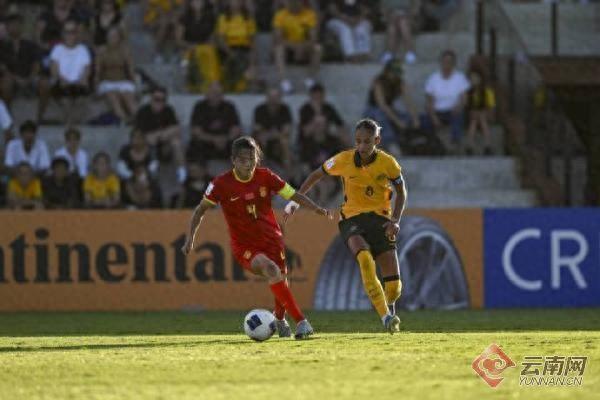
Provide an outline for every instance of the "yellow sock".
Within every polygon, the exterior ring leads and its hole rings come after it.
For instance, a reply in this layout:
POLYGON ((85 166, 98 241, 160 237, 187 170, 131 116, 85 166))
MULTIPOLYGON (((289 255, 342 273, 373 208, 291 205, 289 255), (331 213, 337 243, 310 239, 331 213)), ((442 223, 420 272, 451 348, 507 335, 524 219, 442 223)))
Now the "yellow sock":
POLYGON ((398 275, 394 276, 386 277, 383 278, 384 284, 384 290, 386 299, 389 309, 392 314, 395 314, 395 303, 401 294, 402 284, 398 275))
POLYGON ((386 301, 386 297, 382 286, 376 274, 376 265, 374 260, 370 251, 365 250, 358 252, 357 259, 359 265, 364 288, 373 305, 381 318, 388 314, 388 309, 386 301))

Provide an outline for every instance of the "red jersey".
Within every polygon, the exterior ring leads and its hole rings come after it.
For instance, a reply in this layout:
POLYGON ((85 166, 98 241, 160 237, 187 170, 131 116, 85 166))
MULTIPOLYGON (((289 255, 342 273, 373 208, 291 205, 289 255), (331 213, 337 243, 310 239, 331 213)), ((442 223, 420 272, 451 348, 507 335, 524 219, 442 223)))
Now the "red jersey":
POLYGON ((290 198, 294 193, 290 186, 268 168, 256 168, 253 176, 247 181, 243 181, 236 176, 233 169, 215 178, 207 188, 204 198, 211 202, 221 205, 228 227, 233 250, 283 248, 283 238, 282 233, 274 214, 272 207, 272 196, 280 192, 285 197, 290 198))

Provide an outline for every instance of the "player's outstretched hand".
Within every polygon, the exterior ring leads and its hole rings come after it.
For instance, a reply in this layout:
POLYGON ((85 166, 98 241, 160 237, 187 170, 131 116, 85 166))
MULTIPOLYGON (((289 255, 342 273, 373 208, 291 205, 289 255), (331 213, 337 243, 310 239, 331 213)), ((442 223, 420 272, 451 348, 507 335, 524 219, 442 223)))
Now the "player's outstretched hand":
POLYGON ((328 219, 333 220, 334 216, 334 212, 330 210, 323 208, 322 208, 317 211, 318 215, 319 214, 327 217, 328 219))
POLYGON ((284 209, 284 216, 283 218, 284 226, 290 218, 296 211, 300 206, 297 202, 293 201, 289 201, 286 205, 284 209))
POLYGON ((184 253, 182 254, 188 255, 191 251, 193 248, 193 244, 191 240, 187 239, 184 245, 182 246, 181 251, 184 253))
POLYGON ((387 237, 390 241, 394 241, 396 240, 396 236, 399 230, 399 224, 396 222, 391 221, 387 221, 387 222, 383 224, 384 230, 385 228, 385 233, 387 237))

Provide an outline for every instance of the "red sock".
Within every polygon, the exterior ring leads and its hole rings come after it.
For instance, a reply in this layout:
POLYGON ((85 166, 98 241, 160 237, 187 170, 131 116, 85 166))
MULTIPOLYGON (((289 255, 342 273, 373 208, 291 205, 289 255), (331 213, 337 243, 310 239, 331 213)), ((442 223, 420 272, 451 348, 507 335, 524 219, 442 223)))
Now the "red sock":
POLYGON ((285 309, 292 317, 296 322, 306 319, 296 303, 292 294, 284 280, 279 282, 269 286, 274 295, 277 300, 282 304, 285 309))
POLYGON ((281 320, 284 318, 285 314, 285 308, 281 302, 276 298, 275 299, 275 304, 274 313, 275 317, 279 320, 281 320))

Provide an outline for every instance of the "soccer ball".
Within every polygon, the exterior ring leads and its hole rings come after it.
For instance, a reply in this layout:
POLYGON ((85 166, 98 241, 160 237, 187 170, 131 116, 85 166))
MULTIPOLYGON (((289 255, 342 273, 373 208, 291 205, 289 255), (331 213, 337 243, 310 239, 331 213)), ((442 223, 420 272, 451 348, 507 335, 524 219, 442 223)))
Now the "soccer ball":
POLYGON ((244 319, 244 329, 246 334, 252 339, 256 341, 264 341, 270 338, 274 333, 276 329, 275 316, 270 312, 263 309, 254 309, 247 314, 244 319))

